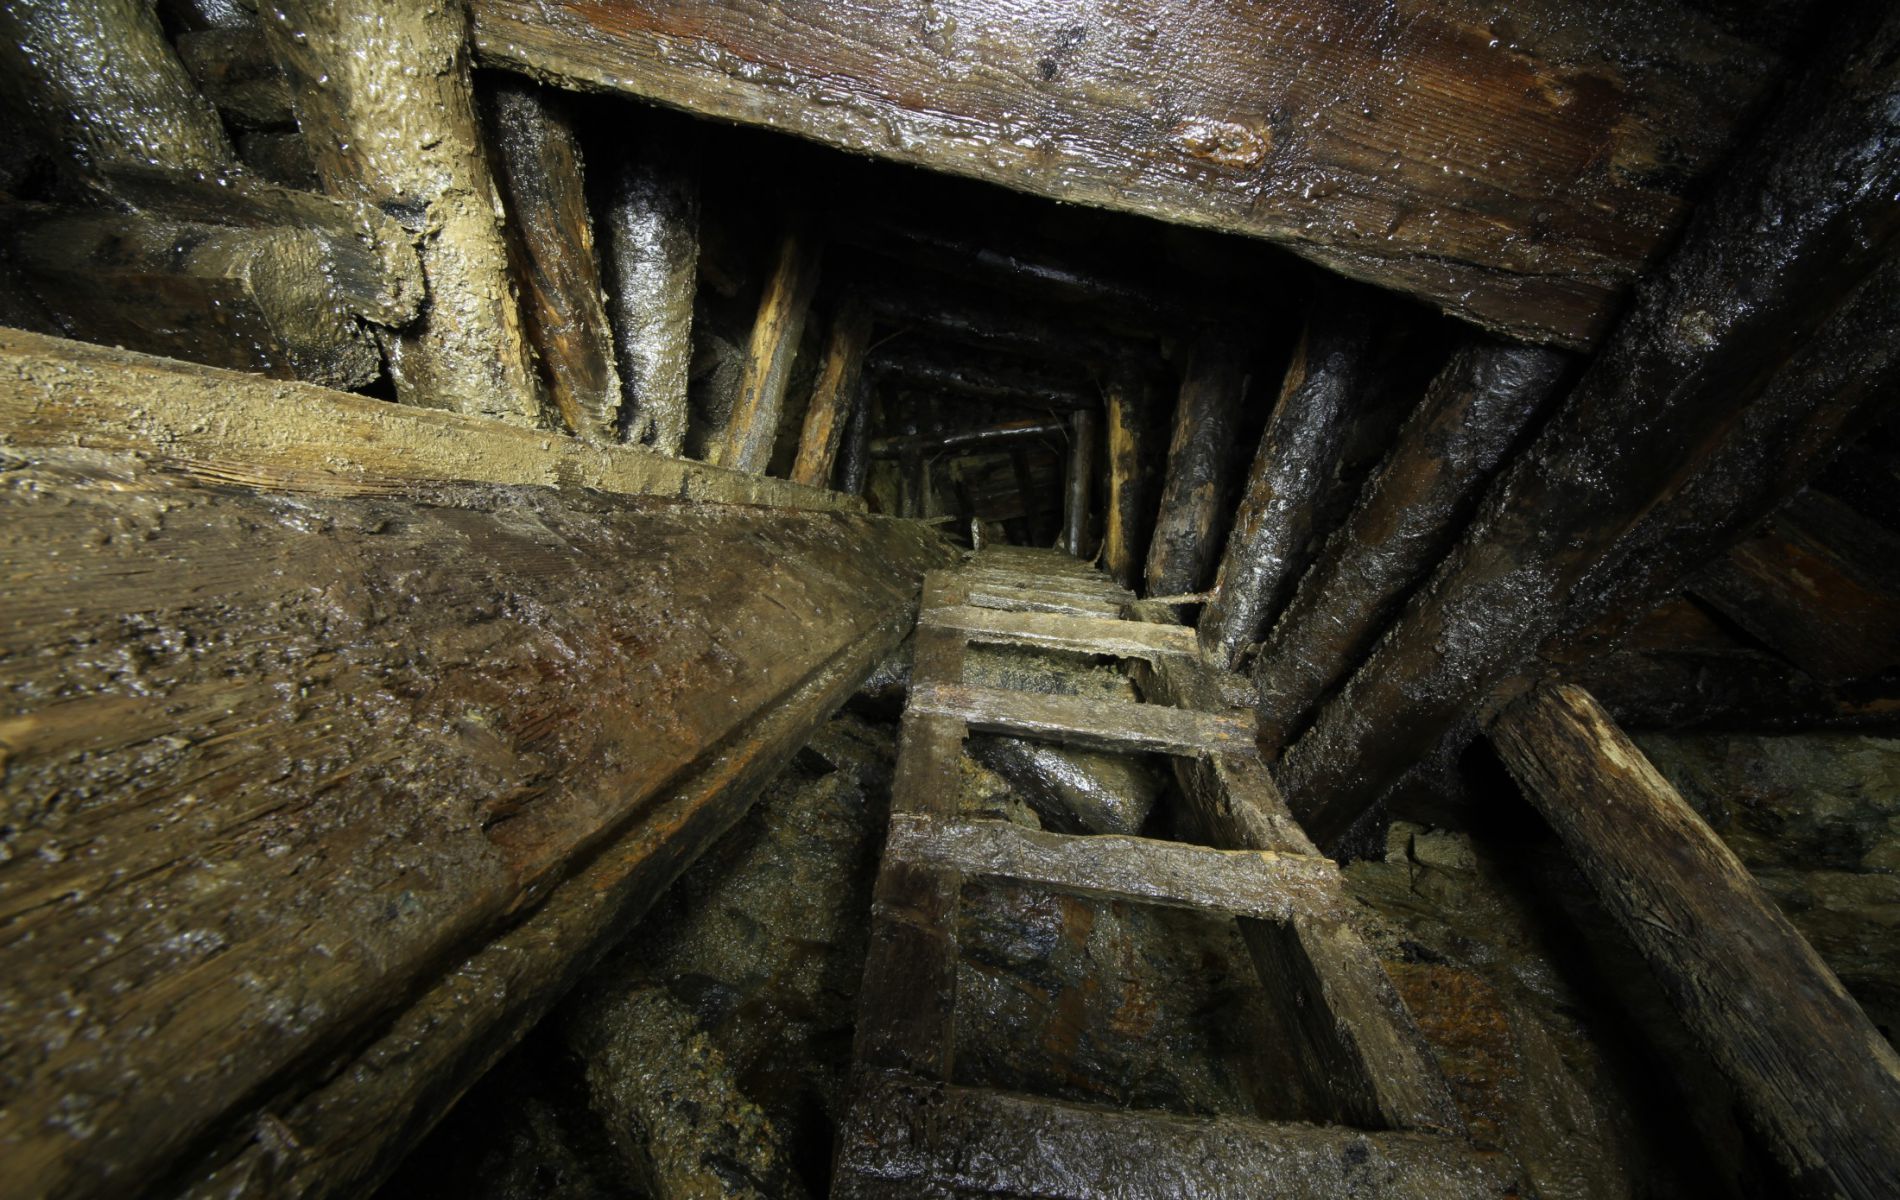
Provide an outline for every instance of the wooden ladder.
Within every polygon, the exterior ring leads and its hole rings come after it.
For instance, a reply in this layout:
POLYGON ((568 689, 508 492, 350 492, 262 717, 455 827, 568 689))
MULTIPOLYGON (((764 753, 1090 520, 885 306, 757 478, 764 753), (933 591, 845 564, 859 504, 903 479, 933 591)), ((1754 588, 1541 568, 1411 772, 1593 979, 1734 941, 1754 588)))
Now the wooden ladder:
POLYGON ((1203 666, 1192 630, 1177 624, 1124 619, 1135 599, 1091 567, 1059 553, 1005 548, 984 551, 959 570, 927 575, 893 793, 891 823, 875 891, 871 940, 857 1018, 853 1102, 840 1132, 833 1197, 1491 1196, 1506 1194, 1508 1174, 1471 1148, 1442 1076, 1385 972, 1347 921, 1340 873, 1293 821, 1255 748, 1252 712, 1222 694, 1241 682, 1203 666), (1121 1111, 954 1084, 958 901, 965 878, 1015 881, 1062 892, 1235 915, 1269 996, 1294 1014, 1303 1082, 1326 1105, 1326 1125, 1121 1111), (1122 836, 1064 836, 958 815, 956 781, 961 744, 971 731, 1002 733, 1097 749, 1170 754, 1203 846, 1122 836), (1144 703, 1112 702, 965 685, 964 651, 974 642, 1058 649, 1134 660, 1144 703))

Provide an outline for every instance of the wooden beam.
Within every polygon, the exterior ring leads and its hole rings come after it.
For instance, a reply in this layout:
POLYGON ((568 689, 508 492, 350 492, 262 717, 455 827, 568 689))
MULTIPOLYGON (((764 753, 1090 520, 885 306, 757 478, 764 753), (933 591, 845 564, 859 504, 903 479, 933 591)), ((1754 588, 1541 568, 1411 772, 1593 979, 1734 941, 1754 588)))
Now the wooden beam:
POLYGON ((1105 899, 1285 921, 1304 916, 1336 918, 1343 915, 1341 886, 1336 865, 1324 856, 1254 851, 1232 851, 1119 835, 1070 836, 1028 829, 1003 821, 947 820, 896 813, 883 852, 902 861, 954 869, 966 878, 983 878, 1105 899))
POLYGON ((1192 631, 1183 626, 1108 619, 1032 613, 1015 613, 966 605, 948 605, 924 610, 919 620, 932 626, 961 631, 977 642, 998 642, 1079 653, 1146 659, 1164 656, 1195 658, 1198 652, 1192 631))
POLYGON ((444 481, 598 489, 605 492, 862 512, 862 499, 665 457, 640 447, 592 445, 494 420, 417 408, 294 382, 283 382, 14 330, 0 329, 0 447, 79 447, 142 455, 147 461, 206 481, 333 495, 399 494, 444 481))
POLYGON ((827 343, 824 360, 803 423, 797 456, 790 477, 794 481, 812 487, 829 487, 845 428, 858 405, 861 375, 872 328, 868 310, 857 301, 847 301, 836 317, 827 343))
POLYGON ((700 248, 700 200, 696 162, 675 129, 649 121, 615 166, 604 222, 610 266, 610 309, 619 358, 630 441, 643 442, 669 457, 682 455, 688 427, 688 390, 692 351, 692 330, 700 248))
POLYGON ((786 388, 807 315, 817 285, 821 251, 805 234, 789 233, 780 241, 774 268, 761 297, 744 362, 739 391, 727 426, 710 459, 717 465, 753 474, 764 474, 775 445, 786 388))
POLYGON ((1158 753, 1189 756, 1216 751, 1244 752, 1252 746, 1253 724, 1250 714, 1198 712, 1161 705, 1020 692, 988 687, 917 682, 912 687, 908 711, 956 718, 973 730, 1036 738, 1109 751, 1158 753))
POLYGON ((1343 527, 1327 541, 1256 660, 1253 677, 1260 694, 1261 747, 1275 756, 1308 724, 1315 708, 1362 658, 1405 594, 1454 543, 1485 485, 1551 397, 1569 362, 1561 352, 1483 340, 1463 347, 1439 373, 1343 527))
POLYGON ((1065 482, 1064 523, 1063 543, 1065 551, 1079 559, 1090 557, 1092 547, 1089 529, 1093 484, 1097 422, 1096 413, 1090 409, 1080 409, 1071 414, 1069 422, 1069 452, 1065 482))
POLYGON ((525 289, 522 310, 529 342, 537 353, 550 398, 567 430, 591 442, 618 442, 621 384, 615 364, 612 334, 606 315, 580 150, 571 121, 557 96, 527 81, 503 76, 495 80, 486 92, 485 115, 499 181, 505 195, 518 278, 525 289))
POLYGON ((295 128, 295 115, 288 82, 268 47, 260 27, 254 19, 249 24, 180 32, 174 43, 177 55, 201 93, 233 127, 244 130, 295 128))
POLYGON ((1247 477, 1208 603, 1202 608, 1197 631, 1209 663, 1227 671, 1238 666, 1245 650, 1260 639, 1306 568, 1319 497, 1334 476, 1352 412, 1364 402, 1374 330, 1348 289, 1335 285, 1323 288, 1297 344, 1247 477))
POLYGON ((904 458, 914 455, 936 454, 953 450, 978 450, 992 446, 1002 446, 1024 441, 1062 438, 1068 433, 1070 428, 1061 421, 1025 419, 979 428, 938 433, 900 436, 873 440, 870 449, 873 457, 904 458))
POLYGON ((879 378, 905 386, 953 396, 966 396, 1039 409, 1066 411, 1099 406, 1101 397, 1086 381, 1069 373, 996 361, 993 355, 974 360, 970 356, 920 350, 900 339, 874 357, 866 368, 879 378))
MULTIPOLYGON (((1838 345, 1851 361, 1888 356, 1887 347, 1844 344, 1836 335, 1860 326, 1859 299, 1888 256, 1900 221, 1900 11, 1869 30, 1847 21, 1837 42, 1740 161, 1705 199, 1667 263, 1641 286, 1628 316, 1530 448, 1497 478, 1465 536, 1368 659, 1281 762, 1279 780, 1295 813, 1329 846, 1489 691, 1526 667, 1543 642, 1559 634, 1587 599, 1587 575, 1611 564, 1617 543, 1645 521, 1671 525, 1687 481, 1721 458, 1725 436, 1750 423, 1773 427, 1819 403, 1805 387, 1819 376, 1799 357, 1809 349, 1838 345)), ((1774 444, 1782 452, 1770 479, 1797 481, 1815 466, 1798 437, 1774 444)), ((1675 549, 1690 560, 1721 547, 1700 543, 1675 549)))
POLYGON ((1153 393, 1145 373, 1130 367, 1111 374, 1105 389, 1108 495, 1103 553, 1105 568, 1124 588, 1139 586, 1153 502, 1148 485, 1151 472, 1145 460, 1148 413, 1153 393))
POLYGON ((289 78, 298 120, 327 193, 377 206, 418 237, 430 303, 419 323, 383 339, 391 374, 401 401, 537 426, 543 422, 540 392, 510 277, 496 184, 489 167, 472 91, 465 12, 459 0, 389 10, 371 0, 277 0, 262 24, 274 52, 289 78))
POLYGON ((855 498, 862 497, 868 478, 872 457, 870 451, 873 410, 879 400, 874 388, 862 388, 851 408, 849 424, 840 455, 841 459, 838 469, 838 489, 842 494, 855 498))
POLYGON ((1599 897, 1644 954, 1685 1023, 1735 1086, 1739 1099, 1771 1142, 1799 1191, 1866 1199, 1888 1196, 1900 1171, 1900 1056, 1861 1010, 1812 947, 1775 907, 1742 864, 1587 694, 1574 686, 1543 686, 1503 712, 1492 731, 1498 751, 1534 806, 1556 829, 1599 897))
POLYGON ((1225 505, 1234 428, 1246 390, 1245 355, 1231 335, 1206 335, 1193 346, 1185 369, 1175 411, 1162 494, 1145 569, 1146 592, 1150 595, 1177 595, 1196 591, 1208 581, 1226 528, 1221 520, 1225 505))
POLYGON ((1145 0, 1083 23, 1058 6, 998 10, 977 0, 950 0, 920 32, 910 12, 844 10, 820 0, 746 0, 709 14, 699 4, 621 0, 477 0, 476 38, 486 60, 578 86, 632 93, 716 118, 767 125, 849 150, 965 175, 1054 198, 1268 238, 1335 270, 1427 298, 1453 314, 1536 339, 1585 346, 1600 333, 1627 282, 1667 243, 1684 210, 1683 188, 1711 165, 1771 77, 1767 58, 1680 6, 1663 6, 1641 23, 1619 21, 1613 4, 1587 8, 1540 0, 1503 27, 1486 17, 1409 0, 1376 21, 1347 0, 1230 6, 1212 14, 1186 0, 1145 0), (1323 111, 1335 119, 1305 124, 1300 115, 1323 111))
POLYGON ((450 483, 404 497, 264 494, 184 480, 123 455, 14 449, 0 555, 13 594, 0 619, 7 780, 11 853, 0 874, 0 1039, 15 1049, 0 1139, 11 1188, 50 1195, 138 1191, 190 1154, 254 1124, 258 1098, 287 1094, 292 1077, 371 1038, 393 1004, 429 989, 456 956, 502 932, 648 812, 647 805, 716 748, 745 742, 751 718, 794 692, 837 655, 882 640, 909 618, 918 577, 946 556, 940 542, 918 527, 866 517, 450 483), (89 669, 96 652, 140 661, 137 671, 89 669), (126 1078, 164 1079, 165 1088, 126 1088, 126 1078))

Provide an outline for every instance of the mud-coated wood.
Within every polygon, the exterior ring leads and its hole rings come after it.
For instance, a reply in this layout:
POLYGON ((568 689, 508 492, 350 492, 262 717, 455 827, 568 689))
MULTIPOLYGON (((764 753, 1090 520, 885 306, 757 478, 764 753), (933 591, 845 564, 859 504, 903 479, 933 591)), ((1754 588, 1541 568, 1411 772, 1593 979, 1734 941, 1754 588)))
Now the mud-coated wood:
POLYGON ((828 338, 823 364, 804 418, 797 454, 790 477, 793 481, 814 487, 828 487, 847 425, 860 402, 858 395, 865 354, 872 329, 869 311, 857 301, 848 301, 836 316, 828 338))
POLYGON ((1777 909, 1732 852, 1581 688, 1545 685, 1503 712, 1493 728, 1494 743, 1526 795, 1557 831, 1600 898, 1639 947, 1689 1028, 1732 1082, 1755 1123, 1766 1133, 1801 1194, 1868 1198, 1889 1196, 1900 1173, 1900 1058, 1804 938, 1777 909))
POLYGON ((999 362, 992 356, 974 357, 965 351, 920 350, 900 339, 871 359, 868 369, 879 378, 900 385, 942 394, 1019 404, 1027 408, 1062 411, 1093 407, 1101 402, 1096 392, 1072 373, 1023 364, 999 362))
POLYGON ((855 151, 963 174, 1052 197, 1270 238, 1342 272, 1429 298, 1451 312, 1534 337, 1584 345, 1598 334, 1625 283, 1665 244, 1684 210, 1684 187, 1713 162, 1770 77, 1766 59, 1675 4, 1650 6, 1637 21, 1620 6, 1539 0, 1510 12, 1413 0, 1375 11, 1345 0, 1209 6, 1181 0, 1142 0, 1103 11, 951 0, 928 10, 752 0, 711 9, 681 1, 477 0, 476 38, 486 59, 585 87, 629 92, 720 118, 767 125, 855 151))
POLYGON ((1212 666, 1232 670, 1278 612, 1306 566, 1319 497, 1334 475, 1349 423, 1365 392, 1373 331, 1361 297, 1344 287, 1328 286, 1321 291, 1295 350, 1247 477, 1209 599, 1197 622, 1201 645, 1212 666))
POLYGON ((773 271, 765 285, 746 352, 739 389, 727 426, 710 459, 716 464, 752 474, 764 474, 774 448, 790 372, 817 285, 821 258, 820 248, 807 234, 792 232, 780 239, 773 271))
POLYGON ((1144 572, 1147 595, 1175 595, 1198 591, 1208 580, 1225 534, 1224 513, 1234 428, 1245 391, 1245 354, 1230 335, 1206 335, 1191 349, 1175 409, 1162 492, 1144 572))
POLYGON ((958 718, 974 730, 1043 739, 1099 750, 1193 755, 1218 751, 1245 753, 1252 747, 1253 725, 1250 715, 1193 711, 1161 705, 1020 692, 979 686, 929 683, 917 677, 909 701, 910 711, 958 718))
MULTIPOLYGON (((1900 9, 1846 19, 1832 33, 1837 43, 1701 204, 1670 259, 1639 288, 1630 312, 1528 451, 1501 473, 1458 546, 1367 660, 1283 759, 1278 776, 1294 812, 1329 846, 1490 690, 1523 669, 1542 643, 1564 630, 1587 575, 1613 554, 1617 542, 1644 520, 1671 520, 1686 486, 1735 428, 1815 403, 1802 389, 1777 390, 1776 378, 1807 347, 1827 343, 1831 318, 1850 314, 1869 277, 1879 273, 1900 223, 1900 9)), ((1775 443, 1796 449, 1768 479, 1801 478, 1805 461, 1796 438, 1775 443)), ((1855 359, 1887 357, 1886 346, 1846 348, 1855 359)))
POLYGON ((503 76, 485 92, 485 113, 499 181, 504 191, 522 291, 522 313, 530 343, 536 351, 550 400, 568 430, 592 442, 618 441, 621 389, 603 297, 580 149, 571 122, 557 97, 524 80, 503 76))
POLYGON ((1303 730, 1315 707, 1361 659, 1406 592, 1454 542, 1484 486, 1555 389, 1568 358, 1558 351, 1487 341, 1467 345, 1440 371, 1343 527, 1329 538, 1256 660, 1253 677, 1260 694, 1261 748, 1274 755, 1303 730))
POLYGON ((688 387, 692 353, 692 330, 698 270, 700 203, 697 162, 673 126, 651 121, 634 126, 635 136, 616 164, 603 220, 610 263, 611 311, 623 385, 628 437, 675 458, 682 453, 688 426, 688 387))
POLYGON ((290 81, 297 117, 327 194, 370 203, 397 219, 419 239, 430 304, 420 322, 382 339, 398 395, 402 401, 539 426, 543 419, 539 388, 509 273, 499 194, 487 160, 471 87, 466 15, 460 0, 435 0, 389 7, 371 0, 267 0, 262 18, 266 36, 290 81))
POLYGON ((1124 587, 1133 588, 1140 584, 1153 503, 1148 485, 1150 469, 1145 460, 1148 413, 1153 393, 1145 372, 1126 367, 1111 374, 1104 389, 1106 456, 1108 484, 1102 556, 1106 570, 1124 587))
POLYGON ((924 610, 919 619, 932 626, 959 630, 979 642, 998 642, 1087 654, 1149 659, 1159 656, 1193 657, 1198 653, 1192 631, 1182 626, 1051 614, 1010 612, 963 605, 949 605, 924 610))
POLYGON ((1094 489, 1097 430, 1099 426, 1096 410, 1080 409, 1070 415, 1068 435, 1070 441, 1065 483, 1063 549, 1078 558, 1089 557, 1092 549, 1090 535, 1091 499, 1094 489))
POLYGON ((918 577, 943 555, 929 534, 893 521, 528 488, 443 484, 402 497, 263 494, 193 481, 98 451, 14 450, 0 553, 11 596, 0 617, 7 855, 0 871, 0 1039, 5 1045, 0 1143, 11 1188, 32 1196, 140 1192, 187 1150, 230 1131, 250 1101, 375 1030, 370 1023, 532 906, 645 811, 646 801, 845 649, 888 637, 887 621, 908 613, 918 577))

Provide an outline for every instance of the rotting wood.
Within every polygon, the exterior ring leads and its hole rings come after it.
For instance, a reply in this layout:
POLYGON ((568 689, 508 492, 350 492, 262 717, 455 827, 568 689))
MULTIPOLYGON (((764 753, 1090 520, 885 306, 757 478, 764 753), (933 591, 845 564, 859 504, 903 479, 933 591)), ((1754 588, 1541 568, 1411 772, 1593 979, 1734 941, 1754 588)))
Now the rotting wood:
POLYGON ((908 709, 922 714, 953 717, 973 730, 1036 738, 1101 750, 1189 755, 1217 752, 1250 752, 1254 726, 1250 714, 1194 711, 1160 705, 1029 693, 971 685, 925 683, 920 678, 913 683, 908 709))
POLYGON ((571 878, 558 885, 522 921, 462 960, 396 1017, 382 1034, 307 1095, 267 1106, 249 1133, 181 1172, 196 1178, 178 1194, 191 1200, 344 1200, 370 1193, 471 1085, 548 1013, 565 992, 611 949, 685 868, 747 812, 754 799, 910 628, 907 612, 898 612, 872 636, 843 650, 750 725, 746 736, 720 748, 649 805, 640 819, 571 878))
POLYGON ((1108 1109, 890 1075, 867 1080, 839 1141, 838 1178, 832 1194, 842 1200, 892 1200, 903 1196, 944 1195, 1086 1200, 1109 1196, 1154 1200, 1201 1195, 1326 1200, 1343 1196, 1413 1200, 1466 1200, 1513 1195, 1509 1167, 1455 1139, 1407 1132, 1369 1132, 1343 1127, 1108 1109))
POLYGON ((448 483, 409 498, 264 495, 184 480, 93 451, 35 451, 13 466, 0 565, 17 586, 0 622, 0 668, 6 676, 8 855, 1 877, 0 1013, 11 1093, 0 1127, 10 1185, 30 1194, 75 1194, 142 1187, 300 1069, 343 1048, 395 999, 434 982, 451 955, 520 918, 696 761, 842 651, 882 638, 893 615, 908 616, 916 578, 944 553, 925 530, 872 518, 448 483), (143 660, 137 673, 86 671, 77 661, 107 645, 143 660))
POLYGON ((1435 378, 1423 402, 1401 430, 1392 453, 1370 481, 1346 524, 1327 541, 1256 660, 1253 677, 1260 694, 1260 745, 1273 756, 1304 729, 1314 709, 1363 656, 1406 593, 1452 544, 1484 487, 1551 396, 1567 366, 1568 357, 1557 351, 1483 340, 1463 347, 1435 378))
POLYGON ((611 311, 628 417, 628 440, 647 443, 660 452, 677 458, 683 452, 688 424, 688 385, 692 354, 692 329, 699 260, 700 201, 696 163, 672 129, 650 122, 617 162, 604 218, 610 263, 611 311))
POLYGON ((76 447, 139 454, 149 462, 211 482, 334 495, 402 494, 424 484, 445 481, 580 488, 733 503, 862 511, 863 502, 855 497, 673 459, 633 446, 598 446, 493 420, 407 406, 289 381, 282 382, 15 330, 0 329, 0 448, 76 447))
POLYGON ((1334 474, 1352 411, 1364 401, 1373 332, 1350 290, 1336 284, 1322 290, 1297 344, 1242 491, 1209 600, 1200 613, 1198 629, 1204 653, 1213 666, 1230 671, 1239 665, 1244 651, 1258 640, 1284 603, 1308 561, 1308 545, 1315 533, 1315 509, 1321 493, 1334 474))
MULTIPOLYGON (((1325 846, 1334 844, 1399 777, 1492 689, 1526 666, 1545 640, 1562 633, 1585 577, 1614 553, 1616 543, 1646 518, 1668 522, 1687 480, 1720 452, 1724 435, 1755 421, 1775 425, 1774 409, 1810 408, 1814 397, 1777 390, 1774 378, 1791 357, 1828 339, 1814 333, 1841 309, 1849 317, 1868 277, 1879 273, 1900 223, 1900 9, 1833 30, 1835 42, 1746 154, 1703 201, 1669 260, 1639 287, 1630 313, 1528 451, 1498 476, 1467 533, 1381 642, 1280 763, 1279 779, 1291 806, 1325 846)), ((1885 357, 1887 348, 1857 347, 1851 358, 1885 357)), ((1798 454, 1775 477, 1803 474, 1798 454)))
POLYGON ((383 344, 398 396, 404 402, 538 426, 544 420, 536 375, 509 274, 500 197, 488 164, 471 86, 466 16, 460 0, 441 0, 389 8, 369 0, 271 0, 263 17, 264 32, 290 82, 297 118, 326 191, 336 197, 370 203, 392 216, 418 237, 430 301, 418 323, 384 337, 383 344))
POLYGON ((244 131, 295 127, 295 117, 288 81, 271 53, 260 28, 253 24, 182 32, 175 42, 176 53, 200 91, 230 124, 244 131))
POLYGON ((876 391, 865 385, 852 405, 847 432, 841 449, 838 470, 838 490, 845 495, 857 498, 863 495, 868 479, 871 463, 870 443, 873 411, 877 403, 876 391))
POLYGON ((1063 8, 999 10, 981 0, 947 0, 921 29, 910 12, 846 10, 819 0, 737 2, 713 13, 684 2, 476 0, 476 38, 485 60, 584 87, 631 93, 717 118, 772 126, 850 150, 966 175, 1054 198, 1266 237, 1346 274, 1431 299, 1452 313, 1534 338, 1585 346, 1596 338, 1626 284, 1669 239, 1684 212, 1685 187, 1713 163, 1773 75, 1769 56, 1722 34, 1685 6, 1662 5, 1633 23, 1613 4, 1582 6, 1545 0, 1515 10, 1508 30, 1491 13, 1406 0, 1377 21, 1346 0, 1231 6, 1212 12, 1183 0, 1149 0, 1082 23, 1063 8), (1335 119, 1303 124, 1296 115, 1324 111, 1335 119), (1020 113, 1034 113, 1033 136, 1024 136, 1020 113))
POLYGON ((621 389, 603 297, 579 146, 571 123, 558 98, 527 81, 501 77, 486 90, 484 108, 498 179, 507 200, 508 227, 519 264, 516 277, 523 285, 522 312, 529 341, 536 351, 550 400, 568 430, 590 442, 618 441, 621 389))
POLYGON ((947 867, 967 878, 981 878, 1118 901, 1175 907, 1281 921, 1300 916, 1335 918, 1341 915, 1341 888, 1336 865, 1322 856, 1256 851, 1228 851, 1122 835, 1071 836, 1028 829, 1005 821, 950 820, 894 813, 884 853, 906 862, 947 867))
POLYGON ((869 311, 857 301, 847 301, 834 319, 820 373, 804 418, 797 454, 790 477, 794 482, 820 488, 829 486, 845 429, 858 406, 861 375, 872 328, 869 311))
POLYGON ((1152 391, 1144 371, 1126 366, 1110 375, 1104 391, 1108 493, 1103 552, 1104 564, 1110 575, 1128 589, 1140 585, 1149 525, 1153 515, 1148 469, 1144 459, 1145 433, 1152 391))
POLYGON ((1068 433, 1070 442, 1065 487, 1063 548, 1078 559, 1090 557, 1092 549, 1090 534, 1091 500, 1094 484, 1095 445, 1098 425, 1095 410, 1081 409, 1071 414, 1068 433))
POLYGON ((1147 659, 1158 656, 1195 657, 1198 651, 1192 631, 1182 626, 1098 618, 1085 618, 1050 614, 1016 613, 959 605, 925 609, 919 620, 931 626, 960 630, 976 642, 997 642, 1080 653, 1147 659))
POLYGON ((1900 1173, 1900 1057, 1813 949, 1772 903, 1733 853, 1579 687, 1545 685, 1504 711, 1493 728, 1493 742, 1532 803, 1556 829, 1599 897, 1638 946, 1689 1028, 1736 1087, 1739 1099, 1776 1149, 1800 1193, 1872 1199, 1889 1196, 1900 1173))
POLYGON ((1009 782, 1025 802, 1035 809, 1045 828, 1059 832, 1133 835, 1140 832, 1163 792, 1164 782, 1143 758, 1075 749, 1029 739, 980 735, 966 742, 968 755, 1009 782))
POLYGON ((1246 389, 1245 356, 1231 335, 1206 335, 1193 347, 1184 373, 1175 411, 1162 492, 1145 567, 1146 594, 1165 595, 1196 591, 1206 583, 1226 531, 1220 517, 1225 504, 1234 427, 1246 389))
POLYGON ((821 253, 808 234, 794 231, 780 239, 773 271, 765 285, 747 348, 739 391, 727 424, 711 458, 717 465, 753 474, 764 473, 773 450, 792 365, 818 281, 821 253))

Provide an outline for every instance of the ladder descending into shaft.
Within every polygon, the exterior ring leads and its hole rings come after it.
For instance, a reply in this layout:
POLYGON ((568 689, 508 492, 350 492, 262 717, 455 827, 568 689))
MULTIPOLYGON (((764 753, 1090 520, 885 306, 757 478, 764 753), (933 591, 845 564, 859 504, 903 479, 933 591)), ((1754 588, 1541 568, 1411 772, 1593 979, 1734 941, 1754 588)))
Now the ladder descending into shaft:
POLYGON ((1254 746, 1252 712, 1224 698, 1243 695, 1240 680, 1203 666, 1192 629, 1123 616, 1144 607, 1091 566, 1057 552, 997 547, 925 580, 912 681, 893 789, 891 824, 879 872, 854 1050, 853 1101, 839 1136, 833 1198, 964 1196, 1036 1197, 1339 1196, 1467 1197, 1507 1195, 1509 1171, 1472 1149, 1438 1068, 1382 967, 1346 920, 1341 876, 1292 820, 1254 746), (1325 1125, 1181 1116, 1062 1102, 954 1083, 958 903, 964 878, 1017 881, 1061 892, 1234 915, 1269 996, 1294 1014, 1303 1081, 1327 1106, 1325 1125), (1123 836, 1060 836, 1000 821, 962 819, 957 810, 957 761, 969 732, 994 732, 1108 751, 1170 754, 1203 846, 1123 836), (1144 702, 1109 702, 964 684, 963 659, 970 643, 1026 646, 1129 659, 1144 702))

